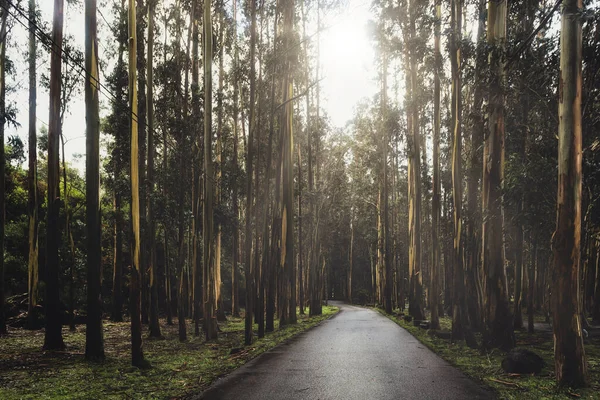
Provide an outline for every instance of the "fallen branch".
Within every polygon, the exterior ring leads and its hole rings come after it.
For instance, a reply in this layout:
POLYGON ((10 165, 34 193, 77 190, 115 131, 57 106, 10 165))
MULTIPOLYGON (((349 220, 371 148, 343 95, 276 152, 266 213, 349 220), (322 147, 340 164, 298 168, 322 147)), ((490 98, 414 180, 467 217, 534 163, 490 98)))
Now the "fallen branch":
POLYGON ((493 378, 489 378, 489 380, 509 386, 513 386, 518 388, 519 386, 517 383, 500 380, 493 378))

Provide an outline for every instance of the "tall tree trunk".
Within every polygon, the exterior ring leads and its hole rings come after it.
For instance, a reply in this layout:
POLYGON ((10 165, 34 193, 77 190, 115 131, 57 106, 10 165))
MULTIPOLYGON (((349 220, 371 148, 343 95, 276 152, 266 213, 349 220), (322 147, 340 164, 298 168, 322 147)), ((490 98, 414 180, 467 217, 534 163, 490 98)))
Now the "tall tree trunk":
MULTIPOLYGON (((287 57, 284 67, 283 92, 283 101, 284 105, 282 123, 282 172, 283 176, 282 217, 281 256, 283 276, 281 298, 285 300, 281 305, 280 327, 289 323, 296 323, 295 273, 294 238, 293 169, 293 81, 291 60, 287 57)), ((283 11, 284 40, 288 49, 292 45, 294 17, 294 0, 286 0, 283 11)))
MULTIPOLYGON (((269 202, 265 199, 263 202, 263 223, 262 227, 263 233, 263 275, 266 282, 266 309, 265 328, 266 332, 270 332, 274 330, 276 283, 276 274, 275 263, 273 255, 279 250, 278 243, 274 238, 279 236, 279 224, 275 223, 278 215, 276 206, 279 200, 279 189, 275 194, 275 201, 272 210, 271 241, 268 240, 268 225, 267 221, 269 206, 269 202)), ((266 165, 269 173, 265 180, 265 197, 270 191, 270 183, 278 168, 273 168, 272 161, 273 149, 275 114, 275 106, 276 74, 272 72, 271 85, 269 131, 269 135, 267 153, 267 161, 266 165)), ((277 54, 278 16, 276 13, 273 19, 273 54, 277 54)), ((277 179, 280 179, 280 174, 277 174, 277 179)), ((275 187, 280 187, 277 183, 275 187)))
POLYGON ((132 366, 141 367, 146 365, 143 354, 141 308, 141 297, 140 234, 140 192, 139 181, 140 177, 139 170, 138 117, 137 62, 137 33, 135 0, 129 0, 129 21, 128 25, 129 31, 129 95, 131 138, 130 166, 131 170, 131 221, 133 240, 131 248, 132 252, 132 262, 130 288, 131 343, 132 347, 132 366))
POLYGON ((434 49, 435 55, 434 78, 434 119, 433 156, 433 183, 432 206, 432 257, 431 280, 431 302, 430 306, 431 312, 431 329, 440 329, 439 318, 439 285, 440 263, 440 247, 439 242, 440 230, 440 217, 441 213, 440 202, 440 130, 441 123, 440 114, 440 69, 443 68, 440 46, 440 27, 442 22, 441 9, 441 0, 435 0, 435 16, 434 49))
POLYGON ((199 242, 200 240, 200 225, 201 211, 200 206, 202 191, 200 184, 201 168, 203 156, 202 153, 203 146, 201 129, 196 125, 199 125, 200 111, 199 64, 199 31, 198 27, 201 17, 201 6, 199 0, 193 0, 192 47, 192 116, 191 120, 194 127, 196 146, 198 153, 198 164, 193 166, 192 183, 192 208, 193 214, 192 241, 192 274, 190 295, 192 299, 192 309, 194 324, 194 330, 195 336, 200 336, 200 319, 202 312, 202 308, 201 267, 200 263, 201 258, 199 242))
POLYGON ((213 205, 215 197, 212 149, 212 72, 213 53, 212 10, 211 1, 204 1, 204 8, 203 23, 204 33, 203 37, 204 43, 204 175, 203 184, 204 190, 203 213, 203 284, 204 326, 206 341, 217 339, 217 328, 216 313, 218 293, 218 287, 216 267, 214 220, 214 212, 213 205))
MULTIPOLYGON (((178 210, 178 268, 180 268, 177 300, 178 328, 178 337, 180 342, 187 341, 186 312, 186 305, 189 291, 186 270, 186 259, 184 250, 185 242, 185 230, 184 207, 180 206, 178 210)), ((185 78, 184 87, 185 92, 183 106, 183 118, 180 126, 187 126, 189 120, 188 105, 189 69, 190 71, 189 59, 194 19, 193 14, 188 29, 188 33, 185 68, 185 78)), ((178 164, 179 171, 182 177, 187 177, 186 170, 185 158, 187 143, 185 134, 183 128, 179 134, 178 164)), ((181 206, 185 203, 185 185, 180 183, 177 193, 178 202, 181 206)), ((192 142, 193 144, 196 136, 192 135, 192 142)), ((194 8, 194 3, 191 7, 194 8)))
POLYGON ((39 271, 38 264, 38 235, 39 231, 38 210, 37 171, 37 129, 36 125, 37 115, 37 88, 36 65, 36 54, 37 48, 35 31, 36 17, 36 0, 29 0, 29 53, 28 57, 29 63, 29 130, 28 141, 29 145, 28 160, 28 206, 29 228, 28 279, 28 327, 32 329, 36 326, 36 315, 33 310, 37 306, 38 298, 39 271))
POLYGON ((302 189, 303 181, 302 170, 301 147, 299 142, 297 146, 298 156, 298 226, 298 276, 299 298, 299 311, 300 315, 305 315, 304 306, 304 292, 303 269, 303 229, 302 231, 303 224, 302 217, 303 219, 302 210, 302 189))
MULTIPOLYGON (((3 2, 2 6, 6 6, 2 11, 0 34, 0 132, 0 256, 0 288, 0 335, 7 335, 7 329, 4 310, 5 294, 4 247, 5 223, 5 205, 6 201, 5 182, 6 159, 5 154, 4 136, 6 120, 5 116, 6 112, 6 104, 5 100, 6 90, 6 44, 8 11, 8 6, 3 2)), ((62 336, 59 335, 61 345, 62 343, 62 336)), ((48 331, 46 331, 46 339, 48 339, 48 331)), ((55 11, 55 23, 56 21, 56 9, 55 11)), ((62 17, 62 6, 61 8, 61 19, 62 17)))
POLYGON ((565 0, 563 4, 560 49, 559 112, 558 189, 556 227, 552 240, 552 245, 554 256, 554 269, 552 299, 555 369, 556 378, 559 385, 578 387, 587 385, 587 366, 583 342, 580 295, 580 261, 582 166, 581 86, 582 82, 582 28, 581 13, 583 9, 582 0, 565 0))
POLYGON ((154 91, 153 74, 154 40, 154 17, 156 4, 154 0, 146 0, 148 24, 147 53, 146 71, 147 77, 146 111, 147 131, 147 155, 146 208, 146 229, 147 231, 146 248, 148 252, 150 294, 149 337, 160 338, 161 334, 159 319, 159 298, 156 252, 156 227, 154 219, 154 207, 155 185, 154 156, 155 152, 154 137, 154 116, 153 95, 154 91))
MULTIPOLYGON (((525 194, 521 193, 516 205, 516 213, 518 217, 515 228, 515 239, 514 243, 515 253, 514 311, 513 309, 514 321, 514 329, 523 329, 522 308, 522 298, 524 273, 523 266, 524 228, 525 230, 523 214, 526 207, 524 195, 525 194)), ((520 124, 522 127, 521 139, 519 143, 520 148, 517 155, 520 159, 521 163, 525 163, 528 146, 529 128, 529 96, 527 88, 526 73, 519 83, 521 90, 521 119, 520 124)), ((533 24, 535 16, 535 12, 538 8, 537 1, 530 1, 524 3, 522 33, 524 37, 529 35, 533 29, 533 24)), ((523 61, 525 65, 530 65, 529 49, 530 44, 524 50, 523 61)))
POLYGON ((467 182, 466 259, 466 299, 467 309, 470 325, 474 331, 480 331, 482 322, 481 309, 481 283, 479 250, 477 232, 481 223, 478 209, 480 205, 477 201, 477 196, 479 189, 479 183, 482 173, 482 154, 481 150, 484 136, 484 119, 482 114, 483 96, 483 74, 486 62, 485 55, 485 28, 486 0, 479 0, 478 9, 478 23, 475 68, 475 86, 473 100, 473 106, 471 110, 471 138, 470 165, 467 182))
POLYGON ((470 330, 466 306, 464 278, 464 264, 462 238, 462 99, 461 66, 462 0, 453 0, 451 13, 454 24, 452 47, 453 54, 452 61, 455 65, 452 87, 454 91, 454 133, 452 159, 452 186, 454 206, 454 236, 453 259, 454 270, 453 281, 454 293, 452 323, 452 341, 460 340, 464 338, 470 347, 476 347, 475 339, 470 330))
MULTIPOLYGON (((239 274, 238 269, 239 261, 239 243, 240 235, 239 226, 240 216, 239 209, 238 186, 239 183, 237 179, 233 184, 232 194, 233 210, 234 217, 237 221, 234 223, 233 244, 232 252, 233 257, 232 274, 232 293, 231 297, 232 307, 232 317, 239 317, 239 274)), ((233 92, 233 131, 234 135, 233 150, 233 169, 236 177, 239 169, 238 160, 238 147, 239 137, 238 128, 239 106, 238 98, 239 94, 239 86, 234 83, 233 92)), ((233 43, 234 51, 233 70, 236 75, 240 72, 238 70, 239 56, 237 30, 237 24, 233 23, 233 43)), ((237 21, 237 0, 233 0, 233 21, 237 21)))
POLYGON ((100 133, 99 104, 99 78, 97 42, 97 7, 96 0, 85 0, 85 23, 86 27, 85 44, 85 61, 86 69, 89 73, 85 82, 86 124, 86 215, 87 237, 87 314, 86 342, 85 357, 89 360, 99 360, 104 359, 104 343, 103 336, 101 286, 102 269, 100 189, 100 160, 99 153, 100 145, 99 141, 100 133))
MULTIPOLYGON (((416 103, 418 96, 417 65, 417 57, 416 50, 413 45, 408 49, 409 55, 409 62, 410 88, 408 92, 411 100, 411 104, 408 111, 411 115, 409 117, 409 152, 410 156, 409 167, 409 185, 411 185, 410 196, 409 226, 411 237, 409 261, 410 277, 409 306, 409 313, 416 320, 424 320, 424 314, 422 300, 423 295, 421 263, 421 183, 420 160, 419 108, 416 103)), ((415 0, 410 0, 408 4, 409 24, 409 37, 414 40, 416 36, 415 20, 416 20, 415 0)))
MULTIPOLYGON (((313 200, 311 203, 311 229, 315 234, 311 233, 312 240, 311 249, 312 256, 310 262, 310 303, 309 316, 322 315, 322 294, 321 283, 323 279, 320 273, 320 261, 321 257, 319 216, 321 208, 320 201, 321 197, 318 191, 320 164, 319 156, 321 128, 320 117, 320 85, 319 81, 320 69, 320 9, 321 1, 317 0, 317 28, 316 48, 316 102, 315 106, 316 110, 315 138, 314 165, 309 164, 309 190, 313 195, 313 200)), ((309 145, 309 160, 312 159, 312 149, 309 145)))
MULTIPOLYGON (((65 347, 62 336, 62 320, 60 310, 60 294, 59 280, 60 272, 59 253, 60 229, 59 216, 60 204, 59 181, 59 142, 61 127, 60 115, 61 79, 61 55, 59 51, 54 51, 51 56, 49 125, 48 134, 48 197, 46 259, 46 300, 45 304, 46 314, 46 327, 44 345, 44 350, 61 350, 65 347)), ((64 0, 54 0, 53 42, 57 48, 62 49, 63 34, 64 0)), ((5 33, 2 37, 5 44, 5 33)), ((2 77, 2 86, 5 81, 2 77)))
POLYGON ((74 271, 75 263, 75 248, 70 227, 70 217, 69 200, 67 180, 67 168, 65 150, 65 141, 64 136, 61 131, 62 161, 63 187, 64 203, 65 225, 65 236, 64 234, 65 241, 69 246, 69 253, 68 260, 65 264, 68 266, 69 272, 69 297, 68 301, 69 327, 70 331, 75 331, 74 313, 75 303, 74 271))
POLYGON ((136 22, 137 36, 137 57, 138 79, 138 111, 137 115, 139 135, 139 154, 138 158, 139 162, 140 188, 140 244, 141 256, 140 267, 142 304, 141 309, 142 323, 149 324, 149 276, 148 272, 151 261, 150 249, 146 242, 147 238, 146 203, 146 189, 148 184, 146 173, 146 135, 149 130, 147 129, 146 104, 146 64, 144 40, 144 19, 147 9, 143 0, 136 0, 138 13, 136 22))
POLYGON ((510 350, 516 344, 513 329, 513 320, 509 305, 507 282, 504 262, 503 233, 504 222, 502 193, 504 174, 504 95, 505 72, 504 57, 506 35, 507 0, 490 0, 488 10, 488 42, 490 46, 489 60, 491 73, 489 94, 489 134, 485 141, 483 162, 482 209, 483 218, 482 233, 482 260, 484 275, 484 327, 483 344, 485 348, 497 347, 503 350, 510 350))
MULTIPOLYGON (((224 94, 223 90, 224 70, 223 64, 224 48, 223 34, 224 30, 224 10, 219 10, 220 17, 219 26, 219 74, 218 87, 217 110, 217 133, 216 156, 216 177, 215 204, 218 209, 221 203, 222 169, 222 160, 223 146, 222 142, 223 112, 223 98, 224 94)), ((217 319, 224 322, 226 319, 221 290, 222 283, 221 280, 221 253, 222 231, 221 223, 217 220, 216 225, 216 245, 215 253, 216 283, 215 281, 216 289, 217 319)))
POLYGON ((256 0, 250 0, 250 7, 251 18, 250 35, 250 94, 249 107, 250 111, 249 120, 250 125, 249 130, 246 160, 247 180, 246 216, 245 237, 245 268, 246 290, 245 325, 245 344, 249 346, 252 342, 252 322, 254 291, 254 278, 252 274, 252 247, 253 237, 251 229, 253 216, 253 201, 252 188, 254 153, 254 133, 256 120, 255 109, 256 73, 255 68, 256 36, 256 0))
POLYGON ((389 184, 388 179, 388 162, 389 134, 387 130, 387 71, 388 66, 387 49, 383 49, 383 71, 382 75, 383 81, 381 102, 382 100, 382 157, 383 189, 382 193, 383 201, 383 250, 384 254, 383 258, 384 268, 384 283, 383 287, 384 293, 384 305, 386 313, 392 314, 392 300, 393 278, 392 262, 390 246, 389 196, 388 189, 389 184))

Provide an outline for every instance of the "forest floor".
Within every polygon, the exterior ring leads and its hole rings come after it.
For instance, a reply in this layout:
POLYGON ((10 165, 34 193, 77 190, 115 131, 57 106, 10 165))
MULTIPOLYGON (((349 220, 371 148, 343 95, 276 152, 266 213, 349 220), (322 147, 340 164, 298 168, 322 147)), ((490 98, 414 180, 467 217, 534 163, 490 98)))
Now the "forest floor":
POLYGON ((176 398, 205 389, 217 378, 230 372, 262 353, 329 318, 337 312, 339 308, 323 306, 323 316, 311 317, 298 315, 298 324, 288 326, 280 330, 276 321, 275 331, 255 340, 251 346, 244 347, 244 320, 240 318, 230 318, 219 326, 221 330, 218 341, 206 343, 202 336, 195 338, 192 324, 188 321, 188 342, 179 343, 177 321, 170 327, 161 319, 161 332, 165 339, 144 339, 144 354, 152 368, 142 370, 131 367, 130 342, 130 324, 126 322, 120 323, 104 322, 104 334, 106 361, 99 363, 88 362, 84 359, 85 343, 85 326, 79 326, 76 332, 70 332, 66 326, 62 331, 67 350, 63 352, 46 352, 41 350, 44 338, 44 330, 32 331, 20 329, 10 329, 8 337, 0 338, 0 400, 65 398, 84 399, 157 399, 176 398))
MULTIPOLYGON (((407 330, 421 342, 451 364, 457 367, 468 376, 490 387, 498 393, 499 399, 550 399, 554 400, 579 398, 584 399, 600 399, 600 335, 592 335, 585 342, 585 350, 587 358, 590 381, 589 388, 576 390, 566 389, 558 390, 554 374, 553 341, 552 330, 542 329, 533 334, 528 334, 526 330, 516 331, 517 347, 523 347, 533 351, 543 357, 546 364, 541 373, 537 375, 507 374, 501 369, 501 363, 506 354, 497 349, 487 352, 467 347, 464 342, 452 343, 448 340, 433 336, 430 331, 417 327, 395 315, 388 315, 379 308, 380 312, 407 330)), ((451 332, 451 318, 447 316, 440 318, 440 324, 443 331, 451 332)), ((477 336, 479 343, 482 337, 477 336)), ((540 323, 536 327, 544 325, 540 323)))

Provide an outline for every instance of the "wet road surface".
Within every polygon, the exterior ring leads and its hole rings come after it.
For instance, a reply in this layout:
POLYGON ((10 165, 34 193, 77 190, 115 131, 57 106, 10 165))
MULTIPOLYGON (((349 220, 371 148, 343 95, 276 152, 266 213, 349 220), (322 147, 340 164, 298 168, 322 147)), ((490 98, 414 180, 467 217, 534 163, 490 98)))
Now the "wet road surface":
POLYGON ((373 310, 337 303, 333 303, 341 308, 340 312, 333 318, 256 358, 226 377, 217 381, 205 392, 199 395, 196 399, 283 400, 305 400, 432 399, 490 399, 495 397, 492 392, 483 388, 433 353, 406 331, 385 317, 373 310))

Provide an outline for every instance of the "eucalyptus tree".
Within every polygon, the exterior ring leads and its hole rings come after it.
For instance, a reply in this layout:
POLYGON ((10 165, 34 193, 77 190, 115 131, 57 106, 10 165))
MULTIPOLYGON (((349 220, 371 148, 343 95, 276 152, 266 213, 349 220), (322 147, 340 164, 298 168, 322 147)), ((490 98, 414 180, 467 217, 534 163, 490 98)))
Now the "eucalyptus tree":
POLYGON ((129 294, 130 302, 131 333, 132 365, 141 368, 146 364, 143 353, 141 307, 141 280, 140 249, 141 240, 140 223, 140 188, 139 181, 140 177, 139 166, 138 120, 139 116, 138 111, 137 68, 137 38, 136 7, 135 0, 129 0, 129 16, 128 20, 129 36, 129 86, 130 128, 131 140, 130 144, 131 202, 130 208, 132 233, 132 263, 129 294))
POLYGON ((150 274, 149 278, 150 290, 150 298, 149 331, 150 337, 161 337, 161 334, 158 314, 159 310, 158 305, 159 299, 156 252, 155 246, 156 238, 156 231, 154 209, 154 188, 155 182, 154 159, 155 149, 154 142, 155 138, 154 107, 154 65, 153 61, 154 55, 154 17, 156 5, 155 0, 146 0, 147 14, 147 27, 148 31, 147 44, 146 80, 147 78, 146 111, 147 149, 147 166, 146 171, 147 175, 146 190, 146 245, 149 253, 147 256, 150 274))
POLYGON ((5 224, 5 207, 6 201, 5 180, 6 160, 4 138, 6 119, 6 53, 8 10, 8 6, 3 2, 0 33, 0 113, 1 117, 0 124, 0 253, 2 256, 0 260, 0 335, 7 335, 7 329, 4 310, 5 294, 4 248, 5 224))
POLYGON ((85 357, 89 360, 99 360, 104 359, 104 348, 102 316, 101 281, 101 262, 102 254, 100 196, 100 144, 99 95, 100 83, 99 78, 97 32, 97 0, 85 0, 85 62, 87 74, 85 81, 86 123, 86 216, 87 238, 87 289, 87 311, 86 344, 85 357))
POLYGON ((431 289, 432 293, 430 306, 431 310, 431 329, 439 329, 439 304, 440 260, 441 262, 439 241, 440 231, 440 218, 441 214, 440 195, 440 131, 441 126, 440 107, 441 86, 440 81, 440 69, 443 67, 440 47, 442 15, 441 11, 442 7, 441 0, 435 0, 434 52, 434 95, 433 148, 433 185, 432 208, 432 256, 431 283, 431 289))
POLYGON ((62 322, 60 312, 60 296, 59 277, 60 273, 59 248, 60 228, 59 217, 60 203, 59 180, 59 144, 61 121, 60 111, 62 82, 61 75, 61 56, 63 40, 64 0, 54 0, 54 9, 52 41, 56 49, 51 54, 49 123, 48 136, 48 201, 46 247, 46 269, 45 273, 46 295, 45 303, 46 317, 46 326, 44 344, 44 350, 61 350, 65 347, 62 336, 62 322))
POLYGON ((482 261, 484 277, 484 327, 483 344, 485 348, 498 347, 506 351, 513 347, 515 343, 512 319, 509 303, 504 257, 503 229, 504 225, 502 192, 504 175, 504 103, 506 34, 507 0, 490 0, 488 4, 488 23, 487 36, 489 47, 490 78, 488 107, 489 113, 489 131, 484 144, 484 156, 482 192, 482 261))
POLYGON ((204 164, 203 192, 204 194, 203 205, 203 301, 204 327, 206 340, 212 340, 217 338, 216 304, 217 296, 217 283, 214 226, 214 211, 213 207, 215 195, 213 166, 212 145, 212 66, 213 58, 212 13, 211 1, 204 1, 203 23, 204 33, 203 37, 204 73, 204 164))
POLYGON ((29 68, 29 127, 28 141, 29 145, 28 160, 28 200, 29 234, 28 273, 28 326, 32 329, 35 325, 35 318, 34 309, 38 304, 39 274, 38 260, 39 252, 38 244, 39 224, 38 214, 37 167, 37 85, 36 60, 37 44, 35 32, 36 16, 36 0, 29 0, 29 6, 28 13, 30 21, 29 28, 29 52, 28 56, 29 68))
POLYGON ((587 365, 583 342, 580 294, 580 243, 581 233, 582 149, 581 100, 582 86, 582 28, 581 13, 583 9, 582 0, 565 0, 563 4, 561 25, 559 99, 558 191, 556 221, 556 229, 552 238, 554 261, 552 308, 554 340, 554 355, 556 379, 561 386, 585 386, 587 382, 587 365))

